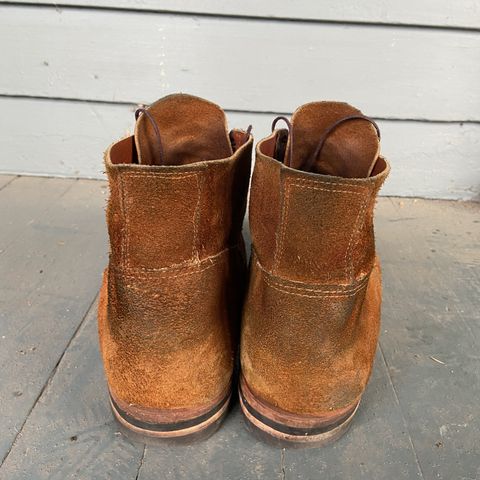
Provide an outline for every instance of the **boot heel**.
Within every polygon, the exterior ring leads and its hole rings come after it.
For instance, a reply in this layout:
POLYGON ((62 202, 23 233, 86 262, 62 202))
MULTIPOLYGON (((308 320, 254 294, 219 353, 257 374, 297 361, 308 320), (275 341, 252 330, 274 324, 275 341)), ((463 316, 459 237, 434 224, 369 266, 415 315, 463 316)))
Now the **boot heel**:
POLYGON ((141 440, 145 437, 164 439, 195 440, 207 438, 217 430, 228 410, 231 396, 229 394, 207 411, 199 412, 197 408, 190 411, 183 411, 180 416, 178 413, 134 406, 117 401, 110 394, 110 404, 115 417, 122 427, 134 433, 136 440, 141 440))
POLYGON ((239 387, 239 395, 241 408, 250 430, 264 440, 279 447, 304 448, 326 446, 340 438, 348 429, 359 405, 359 401, 353 405, 346 408, 321 417, 302 416, 279 410, 272 406, 268 405, 253 394, 242 375, 239 387))

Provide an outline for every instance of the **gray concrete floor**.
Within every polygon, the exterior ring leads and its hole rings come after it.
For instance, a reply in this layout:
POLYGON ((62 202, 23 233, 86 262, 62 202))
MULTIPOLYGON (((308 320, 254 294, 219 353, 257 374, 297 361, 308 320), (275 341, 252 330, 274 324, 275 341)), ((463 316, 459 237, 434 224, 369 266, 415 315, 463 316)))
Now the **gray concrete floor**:
POLYGON ((142 445, 124 435, 110 413, 96 339, 96 302, 102 270, 106 262, 107 247, 104 211, 107 193, 106 182, 79 180, 0 176, 0 443, 0 479, 226 479, 480 479, 480 206, 474 203, 383 198, 378 202, 376 227, 378 247, 383 261, 384 297, 382 332, 373 375, 349 434, 330 447, 312 450, 282 450, 260 443, 246 430, 236 404, 221 429, 209 440, 192 445, 142 445))

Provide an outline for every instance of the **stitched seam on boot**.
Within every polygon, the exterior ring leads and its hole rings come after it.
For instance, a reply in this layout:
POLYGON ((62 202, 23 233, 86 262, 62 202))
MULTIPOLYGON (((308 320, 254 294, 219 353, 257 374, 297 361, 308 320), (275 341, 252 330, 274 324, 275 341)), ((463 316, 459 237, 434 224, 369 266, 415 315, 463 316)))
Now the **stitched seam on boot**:
POLYGON ((360 195, 362 194, 362 192, 358 192, 347 190, 332 189, 328 188, 323 188, 315 186, 302 185, 297 183, 293 183, 289 185, 292 186, 296 186, 300 188, 301 189, 309 189, 325 191, 330 192, 340 193, 344 193, 360 195))
POLYGON ((130 178, 134 177, 139 178, 151 178, 156 179, 160 178, 177 179, 185 178, 195 176, 197 176, 199 172, 195 171, 196 172, 182 173, 181 174, 175 173, 140 173, 134 172, 132 173, 130 172, 124 176, 130 178))
POLYGON ((126 221, 125 200, 125 191, 123 179, 122 175, 117 175, 119 182, 119 188, 120 192, 119 192, 122 223, 120 228, 121 236, 121 264, 126 266, 126 259, 127 255, 126 250, 126 240, 127 234, 126 225, 127 219, 126 221))
MULTIPOLYGON (((312 180, 294 178, 294 181, 286 183, 285 190, 286 194, 283 200, 281 227, 281 232, 278 246, 275 250, 274 267, 274 271, 278 270, 283 254, 287 224, 291 187, 295 186, 301 189, 309 189, 321 191, 362 195, 366 194, 367 188, 353 184, 341 182, 316 181, 312 180), (335 189, 329 188, 321 188, 322 184, 335 186, 356 187, 362 190, 360 191, 335 189)), ((353 274, 349 277, 350 254, 351 245, 353 238, 358 231, 359 227, 357 226, 361 217, 361 211, 365 209, 365 199, 357 216, 352 234, 351 234, 345 256, 345 278, 353 278, 353 274)), ((353 272, 353 265, 350 269, 353 272)))
POLYGON ((197 185, 197 200, 193 218, 193 234, 192 257, 196 262, 200 262, 199 258, 198 245, 198 230, 200 219, 201 194, 201 189, 199 177, 198 172, 195 176, 197 185))
POLYGON ((285 209, 287 208, 285 202, 285 198, 288 193, 288 184, 285 185, 285 189, 282 189, 282 183, 285 184, 285 180, 281 170, 279 176, 279 182, 281 202, 281 209, 280 222, 277 229, 280 229, 280 232, 275 234, 275 247, 272 270, 277 271, 279 263, 279 251, 281 246, 283 231, 283 227, 285 223, 285 209))
MULTIPOLYGON (((361 290, 368 282, 370 275, 368 274, 363 277, 358 283, 352 286, 347 286, 341 289, 334 289, 338 286, 332 285, 327 287, 323 286, 316 286, 315 284, 311 284, 295 281, 287 280, 290 282, 295 282, 298 286, 291 285, 283 282, 281 277, 276 277, 266 270, 260 263, 255 252, 254 251, 255 262, 259 269, 262 276, 268 284, 272 286, 275 285, 287 289, 297 290, 303 292, 307 292, 323 294, 338 293, 346 294, 351 293, 355 293, 361 290)), ((290 294, 294 292, 286 292, 290 294)))
MULTIPOLYGON (((350 267, 348 279, 353 280, 354 278, 354 271, 353 256, 353 252, 359 240, 360 235, 360 231, 364 225, 366 220, 365 215, 368 206, 369 206, 371 199, 371 191, 366 197, 363 202, 362 207, 357 218, 358 224, 355 233, 356 238, 351 247, 349 262, 350 267)), ((353 234, 351 239, 353 239, 353 234)))
POLYGON ((164 278, 174 278, 178 276, 199 273, 213 266, 221 261, 221 257, 231 250, 239 248, 239 244, 228 247, 214 255, 205 258, 198 262, 190 262, 181 264, 177 264, 159 269, 144 269, 141 267, 133 267, 123 269, 114 267, 115 272, 132 278, 141 277, 148 277, 148 274, 156 272, 165 273, 164 278), (180 270, 184 270, 186 271, 176 275, 170 275, 170 273, 174 273, 180 270), (198 269, 206 263, 209 263, 205 267, 198 269))
MULTIPOLYGON (((354 248, 358 242, 359 238, 359 232, 365 222, 365 212, 371 201, 372 195, 375 197, 384 182, 385 178, 382 178, 380 183, 374 182, 363 185, 359 185, 354 183, 338 182, 332 182, 324 180, 318 182, 314 180, 304 179, 296 179, 295 182, 304 183, 310 186, 306 187, 318 190, 327 190, 316 186, 319 184, 326 184, 336 186, 355 187, 361 190, 361 191, 330 189, 326 189, 329 191, 343 193, 351 193, 359 195, 367 194, 366 198, 363 201, 355 222, 355 227, 350 238, 345 257, 345 275, 347 279, 354 280, 354 267, 352 259, 354 248), (355 242, 353 241, 356 236, 355 242)), ((301 186, 293 182, 291 185, 296 185, 300 187, 301 186)))
MULTIPOLYGON (((318 186, 317 182, 305 179, 297 179, 298 183, 291 183, 292 187, 294 185, 303 188, 339 193, 353 194, 360 195, 365 195, 368 191, 368 186, 362 186, 344 182, 338 182, 320 181, 319 184, 326 184, 334 186, 355 187, 362 191, 355 191, 350 189, 346 190, 326 188, 322 188, 318 186), (301 185, 302 182, 305 185, 301 185)), ((352 280, 353 278, 353 263, 352 261, 353 247, 358 242, 358 238, 352 246, 352 244, 354 237, 358 236, 361 224, 361 219, 363 218, 367 202, 371 198, 368 194, 362 203, 356 218, 354 226, 349 241, 345 255, 345 278, 352 280)))
POLYGON ((272 286, 277 286, 286 290, 292 290, 296 291, 303 292, 317 293, 322 295, 337 294, 344 294, 355 293, 359 291, 365 287, 366 281, 362 281, 362 283, 354 288, 342 290, 314 289, 295 287, 288 286, 288 285, 277 282, 271 280, 267 280, 265 275, 263 275, 267 283, 272 286))
MULTIPOLYGON (((221 260, 216 260, 211 262, 207 265, 202 268, 194 270, 184 272, 173 275, 162 275, 162 278, 171 279, 179 277, 184 276, 199 274, 213 267, 218 264, 221 260)), ((124 278, 137 279, 143 275, 134 274, 129 272, 122 275, 124 278)), ((143 289, 135 286, 130 286, 133 290, 143 291, 143 289)), ((150 276, 145 278, 151 278, 150 276)))
POLYGON ((285 188, 285 194, 282 199, 282 214, 280 226, 281 228, 280 232, 280 236, 277 240, 276 244, 274 260, 274 271, 278 270, 280 264, 280 260, 283 253, 283 246, 286 229, 286 219, 288 218, 288 214, 290 191, 290 183, 286 183, 285 188))
POLYGON ((297 175, 305 172, 297 171, 291 174, 290 178, 294 181, 306 182, 316 185, 320 184, 337 185, 362 189, 368 189, 379 183, 382 184, 389 173, 390 167, 386 159, 380 155, 378 158, 382 158, 387 164, 387 169, 381 172, 374 177, 356 178, 351 179, 342 177, 337 177, 328 175, 316 174, 318 178, 307 178, 297 175), (342 179, 338 181, 334 180, 327 180, 325 177, 342 179))
MULTIPOLYGON (((162 178, 166 178, 176 180, 195 176, 197 180, 197 202, 194 214, 193 225, 193 249, 192 256, 198 260, 198 252, 195 256, 196 250, 197 226, 196 221, 197 211, 200 205, 200 195, 198 177, 199 172, 183 173, 179 174, 175 173, 161 173, 157 174, 147 173, 140 173, 134 172, 127 175, 128 178, 151 178, 155 179, 162 178)), ((164 266, 160 269, 148 267, 130 267, 129 244, 128 240, 129 232, 129 228, 128 215, 125 200, 125 186, 123 176, 119 176, 122 193, 122 205, 124 220, 122 229, 123 235, 122 248, 124 252, 123 257, 123 263, 127 270, 134 270, 139 269, 147 271, 154 271, 163 270, 164 266)), ((185 265, 191 263, 191 258, 184 261, 164 268, 170 268, 176 266, 180 267, 185 265)))
POLYGON ((308 179, 304 178, 291 177, 291 184, 295 183, 299 183, 309 185, 312 187, 316 187, 320 188, 321 185, 328 185, 344 187, 348 187, 348 193, 352 193, 352 190, 349 190, 353 187, 362 191, 354 193, 361 193, 367 189, 368 189, 370 185, 360 185, 356 183, 350 183, 339 181, 333 181, 308 179))
POLYGON ((268 282, 264 276, 263 278, 265 284, 274 289, 283 293, 300 297, 315 298, 341 298, 354 296, 360 291, 366 288, 366 284, 361 286, 363 287, 353 292, 338 295, 334 294, 332 295, 325 292, 321 292, 317 295, 309 295, 296 292, 292 292, 278 287, 268 282))
POLYGON ((362 220, 370 195, 366 195, 357 214, 355 222, 354 228, 350 237, 348 246, 345 255, 345 275, 346 279, 353 280, 353 270, 354 270, 352 257, 353 255, 353 247, 358 241, 358 236, 361 224, 363 223, 362 220), (356 241, 352 244, 354 237, 357 237, 356 241))

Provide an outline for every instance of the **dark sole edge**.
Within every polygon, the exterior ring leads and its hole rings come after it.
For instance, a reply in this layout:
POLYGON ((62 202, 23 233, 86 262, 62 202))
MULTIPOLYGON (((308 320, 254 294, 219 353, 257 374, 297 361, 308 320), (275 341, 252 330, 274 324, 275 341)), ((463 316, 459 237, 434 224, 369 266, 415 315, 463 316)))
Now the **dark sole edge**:
POLYGON ((212 433, 216 430, 226 414, 228 410, 231 395, 227 395, 226 397, 205 414, 191 419, 172 423, 151 423, 140 420, 132 416, 120 408, 110 395, 110 402, 112 410, 116 419, 122 426, 138 435, 163 439, 170 439, 201 436, 207 430, 213 429, 212 433))
POLYGON ((293 427, 279 423, 261 414, 257 411, 248 403, 239 386, 239 396, 241 409, 248 426, 257 436, 268 443, 281 447, 306 448, 319 447, 328 445, 339 439, 348 429, 358 408, 360 402, 350 411, 343 417, 330 425, 317 428, 303 428, 293 427))

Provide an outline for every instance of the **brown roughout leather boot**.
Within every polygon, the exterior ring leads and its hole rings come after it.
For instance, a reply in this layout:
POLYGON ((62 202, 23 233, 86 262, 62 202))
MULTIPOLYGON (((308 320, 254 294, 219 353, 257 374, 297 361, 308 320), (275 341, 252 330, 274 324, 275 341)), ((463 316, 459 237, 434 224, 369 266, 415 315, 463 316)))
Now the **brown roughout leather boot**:
POLYGON ((376 196, 389 171, 388 163, 379 155, 379 133, 375 123, 347 104, 334 102, 314 102, 300 107, 293 115, 291 124, 286 120, 289 130, 277 130, 257 145, 255 166, 250 195, 250 222, 252 245, 249 288, 242 322, 240 399, 243 412, 249 422, 269 438, 288 444, 320 446, 339 437, 346 429, 356 411, 370 375, 379 332, 381 293, 381 273, 374 242, 373 213, 376 196))
POLYGON ((114 414, 121 424, 139 433, 157 437, 181 437, 212 432, 226 412, 231 392, 232 375, 246 275, 245 248, 241 231, 248 187, 253 139, 247 129, 227 131, 225 115, 219 107, 205 100, 187 95, 179 94, 165 97, 147 108, 137 109, 135 134, 112 145, 105 154, 105 163, 110 186, 107 219, 111 249, 108 267, 105 271, 98 312, 100 345, 114 414))

